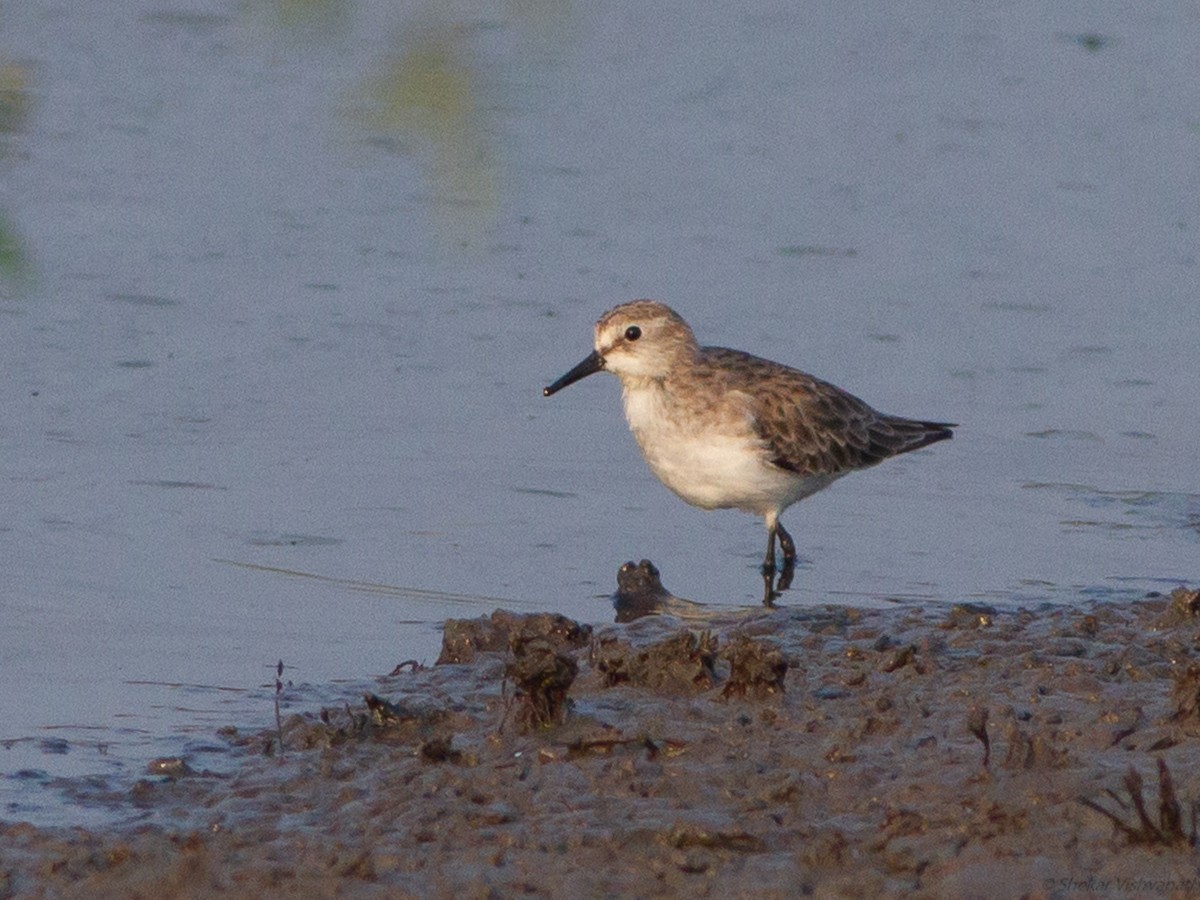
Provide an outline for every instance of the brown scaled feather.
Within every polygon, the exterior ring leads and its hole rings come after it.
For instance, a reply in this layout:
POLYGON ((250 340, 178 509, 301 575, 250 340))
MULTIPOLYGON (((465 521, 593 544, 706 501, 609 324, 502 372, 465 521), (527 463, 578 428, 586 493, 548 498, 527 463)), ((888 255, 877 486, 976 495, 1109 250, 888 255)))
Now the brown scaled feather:
POLYGON ((886 459, 952 437, 952 424, 920 421, 883 414, 848 392, 798 370, 736 350, 718 347, 705 347, 700 350, 699 368, 707 372, 740 371, 757 377, 759 386, 752 395, 756 429, 769 449, 773 464, 801 475, 831 475, 874 465, 886 459))

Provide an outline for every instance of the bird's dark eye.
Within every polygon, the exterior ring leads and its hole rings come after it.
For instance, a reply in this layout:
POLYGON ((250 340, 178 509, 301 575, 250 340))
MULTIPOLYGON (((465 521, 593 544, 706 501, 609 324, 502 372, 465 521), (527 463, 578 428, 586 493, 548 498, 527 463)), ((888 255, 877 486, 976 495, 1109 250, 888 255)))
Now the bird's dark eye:
POLYGON ((637 325, 630 325, 625 331, 624 335, 626 340, 631 341, 635 341, 640 338, 642 331, 637 325))

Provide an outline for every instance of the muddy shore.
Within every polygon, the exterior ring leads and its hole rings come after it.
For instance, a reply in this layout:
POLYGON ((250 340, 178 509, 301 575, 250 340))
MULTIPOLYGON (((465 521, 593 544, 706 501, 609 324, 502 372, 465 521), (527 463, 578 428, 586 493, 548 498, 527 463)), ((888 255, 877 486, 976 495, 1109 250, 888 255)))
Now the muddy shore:
POLYGON ((128 807, 131 824, 94 831, 0 823, 0 897, 195 897, 828 896, 1179 897, 1200 895, 1200 860, 1195 831, 1200 788, 1200 594, 1182 589, 1129 605, 1096 603, 1011 610, 977 606, 871 609, 828 606, 717 613, 689 609, 593 628, 558 617, 506 614, 447 624, 442 660, 427 669, 410 665, 347 697, 345 705, 291 716, 257 734, 225 734, 242 758, 234 774, 216 777, 170 761, 113 802, 128 807))

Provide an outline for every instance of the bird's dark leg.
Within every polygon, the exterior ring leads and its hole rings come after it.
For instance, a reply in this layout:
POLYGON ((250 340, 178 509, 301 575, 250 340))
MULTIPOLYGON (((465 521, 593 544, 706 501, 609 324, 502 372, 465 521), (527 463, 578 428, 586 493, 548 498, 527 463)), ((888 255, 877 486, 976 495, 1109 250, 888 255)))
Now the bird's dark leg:
POLYGON ((796 559, 796 551, 794 542, 791 536, 781 524, 777 523, 775 528, 783 554, 783 563, 776 589, 778 593, 790 588, 793 578, 796 559))
POLYGON ((764 605, 771 606, 773 600, 776 595, 774 588, 775 566, 775 539, 776 535, 775 526, 768 526, 768 546, 761 569, 764 582, 764 605))
POLYGON ((782 525, 776 522, 768 526, 768 545, 762 568, 764 583, 764 605, 772 607, 774 599, 783 591, 789 589, 793 579, 796 557, 795 544, 790 535, 782 525), (777 538, 783 553, 783 562, 776 581, 776 569, 775 544, 777 538))
POLYGON ((775 569, 775 541, 776 533, 775 526, 768 528, 768 544, 761 570, 764 575, 774 575, 775 569))

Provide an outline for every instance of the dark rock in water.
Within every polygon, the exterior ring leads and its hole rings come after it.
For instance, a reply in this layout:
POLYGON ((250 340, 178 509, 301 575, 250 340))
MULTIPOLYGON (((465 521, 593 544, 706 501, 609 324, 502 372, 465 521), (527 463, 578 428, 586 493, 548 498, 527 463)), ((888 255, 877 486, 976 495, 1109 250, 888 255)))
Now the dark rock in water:
POLYGON ((517 640, 544 639, 557 649, 569 649, 584 647, 591 639, 591 627, 558 614, 546 613, 524 615, 498 609, 491 616, 474 619, 449 619, 444 624, 442 649, 436 664, 470 663, 478 653, 506 653, 517 640))
POLYGON ((659 570, 650 560, 644 559, 639 563, 628 561, 621 566, 617 575, 617 590, 613 597, 613 604, 616 611, 616 623, 630 622, 646 616, 664 614, 685 615, 703 610, 703 605, 674 596, 663 586, 659 570))
POLYGON ((617 591, 612 597, 618 623, 632 621, 645 616, 659 614, 664 603, 672 598, 662 584, 659 571, 650 560, 644 559, 640 563, 626 562, 619 568, 617 576, 617 591))
POLYGON ((629 561, 623 564, 617 574, 618 594, 628 596, 645 596, 649 597, 665 595, 669 596, 662 584, 659 570, 649 559, 643 559, 639 564, 629 561))

